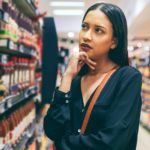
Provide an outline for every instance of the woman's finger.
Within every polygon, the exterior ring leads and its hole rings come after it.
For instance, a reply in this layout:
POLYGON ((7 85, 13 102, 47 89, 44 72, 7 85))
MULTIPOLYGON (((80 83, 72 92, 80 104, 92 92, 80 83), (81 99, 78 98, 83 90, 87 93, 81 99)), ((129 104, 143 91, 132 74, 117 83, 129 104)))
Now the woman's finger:
POLYGON ((80 54, 79 54, 82 59, 86 59, 88 63, 89 62, 91 64, 95 65, 97 63, 95 62, 89 58, 86 52, 80 52, 80 54))
POLYGON ((96 66, 96 62, 92 61, 92 60, 88 58, 84 61, 86 61, 87 65, 94 67, 96 66))
POLYGON ((97 63, 93 61, 88 57, 87 53, 83 52, 80 52, 79 55, 79 61, 82 62, 86 63, 91 69, 95 69, 96 64, 97 63))
POLYGON ((88 63, 94 66, 96 65, 96 62, 92 61, 92 60, 88 58, 86 59, 88 63))

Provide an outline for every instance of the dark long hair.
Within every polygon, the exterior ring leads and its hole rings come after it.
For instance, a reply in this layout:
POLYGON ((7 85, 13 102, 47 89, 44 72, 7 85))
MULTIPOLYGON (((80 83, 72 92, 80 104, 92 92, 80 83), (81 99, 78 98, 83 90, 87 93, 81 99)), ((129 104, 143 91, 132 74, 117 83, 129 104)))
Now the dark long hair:
MULTIPOLYGON (((115 49, 109 51, 108 55, 111 60, 122 67, 125 66, 129 65, 128 55, 128 51, 127 48, 128 42, 127 38, 128 34, 127 23, 126 18, 122 10, 117 6, 112 4, 104 3, 97 3, 88 8, 83 18, 82 22, 83 22, 88 13, 91 11, 99 9, 101 11, 106 15, 112 24, 113 32, 113 37, 115 37, 117 41, 117 45, 115 49)), ((88 66, 86 65, 84 65, 81 70, 79 74, 82 75, 88 72, 88 66)))

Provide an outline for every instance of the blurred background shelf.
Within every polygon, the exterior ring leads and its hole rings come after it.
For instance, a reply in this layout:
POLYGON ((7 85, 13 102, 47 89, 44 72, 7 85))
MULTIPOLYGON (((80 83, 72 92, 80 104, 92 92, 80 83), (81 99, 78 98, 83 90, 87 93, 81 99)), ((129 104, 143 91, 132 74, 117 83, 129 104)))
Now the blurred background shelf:
POLYGON ((34 16, 38 15, 38 11, 33 2, 31 1, 33 0, 13 0, 16 5, 21 12, 22 12, 29 17, 36 17, 34 16))
POLYGON ((24 101, 32 96, 35 96, 37 94, 37 90, 38 90, 37 86, 33 86, 29 88, 23 92, 17 95, 14 95, 6 97, 1 103, 0 101, 0 115, 1 115, 3 114, 11 108, 15 106, 15 105, 24 101))

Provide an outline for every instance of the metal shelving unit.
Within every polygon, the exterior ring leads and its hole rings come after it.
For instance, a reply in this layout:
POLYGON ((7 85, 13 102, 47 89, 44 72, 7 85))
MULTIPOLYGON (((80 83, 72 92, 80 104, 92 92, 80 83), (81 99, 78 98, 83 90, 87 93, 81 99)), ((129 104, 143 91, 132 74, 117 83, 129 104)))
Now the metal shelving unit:
POLYGON ((17 95, 13 95, 5 98, 0 104, 0 115, 4 114, 4 113, 10 109, 12 107, 21 102, 22 102, 32 96, 36 94, 38 89, 38 88, 37 86, 33 86, 29 88, 23 92, 17 95))
POLYGON ((24 13, 26 15, 30 17, 36 17, 34 16, 38 15, 38 11, 34 4, 31 0, 13 0, 16 5, 20 11, 24 13))
POLYGON ((17 145, 12 148, 11 149, 10 145, 4 145, 6 146, 0 149, 1 150, 23 150, 25 148, 26 144, 31 137, 32 137, 35 130, 35 127, 36 121, 34 120, 31 125, 29 125, 27 129, 24 131, 23 136, 22 136, 20 141, 17 143, 15 144, 17 145))
MULTIPOLYGON (((1 32, 0 47, 0 54, 3 54, 11 58, 13 56, 23 58, 28 58, 34 61, 35 60, 37 55, 36 46, 28 44, 22 42, 16 38, 14 38, 6 33, 5 33, 2 28, 1 32), (2 36, 5 35, 7 36, 2 36)), ((15 111, 27 102, 27 103, 30 101, 35 102, 35 96, 38 94, 39 90, 39 86, 36 81, 31 84, 31 86, 26 89, 22 91, 18 91, 18 94, 8 96, 3 99, 0 103, 0 117, 3 119, 7 118, 13 111, 15 111)), ((22 134, 21 133, 22 136, 17 139, 17 142, 15 146, 9 145, 9 142, 5 142, 8 143, 4 145, 0 145, 0 150, 23 150, 26 146, 28 144, 29 140, 36 138, 35 134, 36 126, 37 119, 40 119, 42 117, 39 115, 35 114, 34 119, 28 126, 22 134)), ((15 8, 19 10, 23 17, 27 18, 31 18, 29 20, 36 18, 39 14, 38 9, 32 0, 12 0, 13 4, 16 4, 15 8)), ((7 25, 10 17, 8 13, 1 9, 0 10, 0 21, 3 25, 7 25)), ((36 23, 34 28, 33 29, 35 33, 38 30, 35 28, 38 23, 39 22, 34 22, 36 23)))
POLYGON ((0 53, 6 54, 14 56, 23 57, 28 57, 26 58, 35 56, 34 52, 30 53, 20 50, 22 49, 18 50, 17 49, 19 48, 10 48, 12 47, 8 45, 13 45, 10 43, 14 43, 14 42, 8 39, 3 39, 2 43, 3 41, 3 46, 1 43, 2 38, 1 40, 0 38, 0 53))

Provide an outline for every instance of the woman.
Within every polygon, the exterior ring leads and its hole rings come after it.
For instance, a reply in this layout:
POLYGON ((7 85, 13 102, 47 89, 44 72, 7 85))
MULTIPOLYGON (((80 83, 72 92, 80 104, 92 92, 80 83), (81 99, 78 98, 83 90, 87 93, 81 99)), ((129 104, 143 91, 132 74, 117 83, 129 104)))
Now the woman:
POLYGON ((68 66, 65 72, 60 87, 56 88, 51 106, 46 115, 44 121, 44 127, 46 135, 55 142, 56 149, 59 150, 136 150, 136 146, 141 106, 141 94, 140 96, 142 78, 139 71, 129 65, 127 47, 127 25, 125 17, 121 9, 114 5, 103 3, 97 3, 90 7, 85 14, 82 23, 82 28, 79 35, 79 42, 80 52, 71 56, 68 66), (84 134, 80 134, 82 124, 89 105, 96 90, 108 72, 113 69, 115 70, 103 88, 94 106, 86 128, 84 134))

